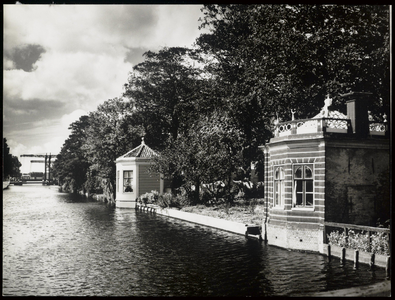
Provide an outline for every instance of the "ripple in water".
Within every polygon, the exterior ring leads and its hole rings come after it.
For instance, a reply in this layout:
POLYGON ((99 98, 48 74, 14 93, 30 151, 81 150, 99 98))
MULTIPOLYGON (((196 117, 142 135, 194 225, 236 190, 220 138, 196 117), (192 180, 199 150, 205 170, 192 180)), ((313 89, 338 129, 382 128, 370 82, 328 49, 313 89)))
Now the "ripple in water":
POLYGON ((178 220, 127 209, 114 209, 103 203, 87 200, 81 197, 57 192, 55 187, 25 185, 11 187, 3 192, 3 295, 26 296, 175 296, 269 296, 296 295, 300 293, 330 290, 368 284, 385 280, 385 270, 380 268, 370 270, 368 266, 361 264, 359 269, 355 270, 351 261, 341 266, 339 259, 328 260, 325 256, 285 250, 252 240, 247 240, 242 236, 178 220))

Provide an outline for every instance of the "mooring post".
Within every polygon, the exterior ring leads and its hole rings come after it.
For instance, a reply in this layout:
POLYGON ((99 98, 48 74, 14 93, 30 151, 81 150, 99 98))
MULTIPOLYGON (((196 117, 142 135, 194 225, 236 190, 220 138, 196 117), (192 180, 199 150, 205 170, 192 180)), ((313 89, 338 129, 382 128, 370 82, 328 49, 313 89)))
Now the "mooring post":
POLYGON ((341 263, 344 263, 346 258, 346 248, 344 247, 342 248, 341 259, 341 263))
POLYGON ((390 256, 387 256, 386 261, 386 276, 389 277, 391 276, 390 271, 391 271, 390 258, 391 260, 390 256))
POLYGON ((358 268, 359 260, 359 250, 355 250, 354 253, 354 268, 358 268))
POLYGON ((370 267, 373 267, 375 263, 375 255, 373 252, 371 255, 369 266, 370 264, 370 267))

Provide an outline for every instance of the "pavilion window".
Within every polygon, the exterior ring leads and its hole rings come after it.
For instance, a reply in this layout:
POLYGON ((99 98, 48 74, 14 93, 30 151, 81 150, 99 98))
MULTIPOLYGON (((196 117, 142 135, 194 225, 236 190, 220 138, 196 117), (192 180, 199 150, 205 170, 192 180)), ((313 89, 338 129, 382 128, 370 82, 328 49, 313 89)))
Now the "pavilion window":
POLYGON ((293 207, 313 207, 313 202, 314 197, 313 188, 314 184, 313 179, 313 165, 293 165, 293 176, 294 180, 293 191, 293 207))
POLYGON ((275 169, 274 174, 274 206, 284 206, 285 190, 285 183, 284 185, 285 173, 283 169, 284 168, 279 167, 275 169))
POLYGON ((126 192, 133 192, 132 184, 133 178, 133 171, 124 171, 123 174, 123 191, 126 192))

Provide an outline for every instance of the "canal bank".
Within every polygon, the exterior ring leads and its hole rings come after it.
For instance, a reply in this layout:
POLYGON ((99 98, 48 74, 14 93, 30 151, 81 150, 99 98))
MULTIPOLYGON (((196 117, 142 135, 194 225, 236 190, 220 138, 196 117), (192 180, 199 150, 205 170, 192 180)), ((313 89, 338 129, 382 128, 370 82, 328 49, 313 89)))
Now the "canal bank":
MULTIPOLYGON (((181 211, 177 209, 165 208, 161 208, 160 206, 152 204, 146 204, 136 203, 136 209, 142 211, 150 212, 169 217, 179 219, 190 222, 219 229, 238 234, 245 235, 249 233, 249 227, 258 227, 259 226, 236 222, 194 213, 181 211)), ((347 260, 354 261, 355 266, 359 264, 359 263, 386 268, 390 267, 390 261, 389 256, 367 253, 339 247, 335 245, 324 244, 322 251, 317 252, 325 256, 340 258, 343 261, 347 260), (359 257, 357 261, 355 261, 355 257, 359 257)), ((258 235, 260 236, 254 234, 254 237, 262 239, 263 233, 258 235)), ((306 251, 309 252, 315 252, 317 251, 306 251)), ((262 228, 258 229, 262 232, 262 228)))
MULTIPOLYGON (((240 223, 211 217, 192 213, 180 211, 175 209, 170 209, 162 208, 156 205, 148 204, 149 205, 136 204, 136 210, 152 213, 182 220, 198 224, 223 230, 241 235, 248 236, 248 224, 240 223)), ((320 296, 337 296, 341 297, 343 296, 358 297, 391 296, 391 282, 389 280, 375 284, 346 289, 335 290, 331 291, 315 293, 304 295, 313 297, 320 296)), ((363 260, 359 262, 368 264, 384 268, 386 267, 386 261, 378 260, 372 262, 370 258, 368 260, 363 260)), ((341 255, 336 252, 331 252, 330 250, 319 254, 326 256, 337 257, 342 259, 341 255)), ((254 235, 253 238, 262 238, 255 235, 254 235)), ((332 248, 328 244, 328 249, 332 248)))

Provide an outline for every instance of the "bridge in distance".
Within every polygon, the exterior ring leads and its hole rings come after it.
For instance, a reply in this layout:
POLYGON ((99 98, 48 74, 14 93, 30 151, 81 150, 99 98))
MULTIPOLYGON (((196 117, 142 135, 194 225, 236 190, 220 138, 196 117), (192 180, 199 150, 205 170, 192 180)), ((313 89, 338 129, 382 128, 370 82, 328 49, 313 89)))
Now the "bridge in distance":
POLYGON ((51 168, 52 164, 56 159, 57 154, 21 154, 20 157, 20 161, 22 165, 22 180, 26 180, 35 181, 39 180, 40 181, 44 180, 44 181, 52 179, 51 168))

